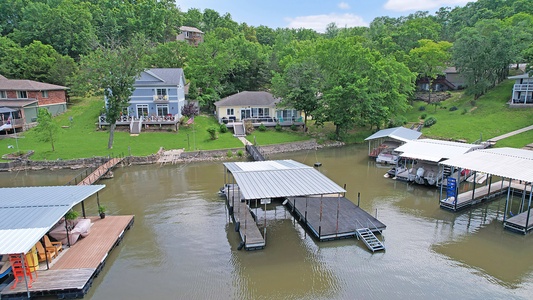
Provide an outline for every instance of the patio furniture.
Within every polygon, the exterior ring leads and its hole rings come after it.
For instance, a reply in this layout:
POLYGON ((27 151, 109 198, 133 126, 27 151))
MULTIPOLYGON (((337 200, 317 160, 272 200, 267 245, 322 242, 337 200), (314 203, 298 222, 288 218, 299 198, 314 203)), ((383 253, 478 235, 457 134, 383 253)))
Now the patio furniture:
POLYGON ((41 262, 46 261, 48 258, 48 261, 52 261, 52 259, 56 256, 56 252, 55 248, 47 248, 45 249, 40 241, 39 240, 36 244, 36 246, 38 257, 38 261, 41 262))
POLYGON ((45 247, 48 248, 54 248, 57 254, 63 250, 62 245, 62 243, 57 241, 56 242, 52 242, 49 238, 48 235, 44 235, 44 239, 45 247))

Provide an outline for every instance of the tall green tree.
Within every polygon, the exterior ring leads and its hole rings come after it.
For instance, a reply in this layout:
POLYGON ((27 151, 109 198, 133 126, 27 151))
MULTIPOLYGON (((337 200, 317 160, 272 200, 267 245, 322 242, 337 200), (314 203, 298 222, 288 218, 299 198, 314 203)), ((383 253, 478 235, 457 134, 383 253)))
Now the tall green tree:
POLYGON ((112 149, 116 123, 122 111, 129 106, 129 101, 134 89, 133 85, 135 80, 146 67, 145 58, 149 51, 148 41, 142 36, 137 36, 125 45, 118 45, 112 48, 108 47, 100 47, 86 56, 81 56, 80 67, 80 71, 76 79, 78 86, 85 86, 87 91, 94 91, 103 90, 106 100, 105 112, 106 114, 106 121, 110 124, 109 133, 108 149, 112 149))
POLYGON ((57 140, 59 129, 59 125, 53 121, 51 113, 45 108, 39 108, 38 111, 37 121, 38 123, 34 130, 37 134, 38 140, 44 142, 51 143, 52 151, 55 151, 55 147, 54 144, 57 140))
POLYGON ((410 62, 411 70, 423 78, 427 78, 429 82, 429 87, 428 91, 429 95, 429 103, 431 103, 431 94, 433 82, 439 75, 443 75, 443 72, 446 68, 451 58, 451 53, 450 51, 452 44, 446 41, 436 42, 424 39, 419 41, 419 46, 410 51, 410 62))

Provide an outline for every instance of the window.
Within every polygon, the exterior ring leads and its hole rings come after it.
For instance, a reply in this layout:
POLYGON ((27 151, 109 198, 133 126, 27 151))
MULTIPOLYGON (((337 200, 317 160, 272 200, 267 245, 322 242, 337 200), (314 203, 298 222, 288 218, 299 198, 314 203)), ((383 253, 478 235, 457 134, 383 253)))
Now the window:
POLYGON ((29 98, 27 96, 27 92, 25 91, 17 91, 17 98, 25 99, 29 98))
POLYGON ((234 114, 234 109, 232 108, 228 108, 227 111, 227 115, 229 116, 233 116, 234 114))
POLYGON ((148 116, 148 105, 146 104, 139 104, 135 107, 137 108, 137 117, 146 116, 148 116))
POLYGON ((167 94, 167 89, 157 89, 156 92, 157 96, 166 96, 167 94))
POLYGON ((156 105, 157 111, 157 115, 160 116, 167 116, 169 113, 169 107, 168 105, 158 104, 156 105))
POLYGON ((6 91, 0 91, 0 98, 3 99, 7 98, 7 94, 6 91))
POLYGON ((48 98, 48 91, 41 91, 41 97, 44 98, 48 98))

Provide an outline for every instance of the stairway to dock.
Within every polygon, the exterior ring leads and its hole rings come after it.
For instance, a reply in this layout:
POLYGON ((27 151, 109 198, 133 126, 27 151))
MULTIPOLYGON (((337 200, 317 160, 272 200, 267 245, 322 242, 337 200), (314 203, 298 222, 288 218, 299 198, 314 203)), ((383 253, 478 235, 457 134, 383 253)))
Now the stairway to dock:
POLYGON ((369 228, 361 228, 356 230, 357 238, 363 240, 363 241, 368 248, 373 252, 384 250, 385 250, 385 246, 383 244, 375 235, 369 228))
POLYGON ((234 132, 234 136, 237 137, 244 137, 246 136, 246 132, 244 123, 234 123, 233 126, 234 132))

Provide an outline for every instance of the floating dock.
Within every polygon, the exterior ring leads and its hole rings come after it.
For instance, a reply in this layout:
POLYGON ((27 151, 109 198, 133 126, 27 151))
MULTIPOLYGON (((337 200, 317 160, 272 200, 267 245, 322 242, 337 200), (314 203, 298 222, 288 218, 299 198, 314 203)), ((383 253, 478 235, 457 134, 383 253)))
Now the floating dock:
POLYGON ((20 283, 13 289, 11 289, 13 282, 0 292, 0 298, 5 299, 26 299, 29 293, 30 298, 41 296, 55 296, 60 299, 82 298, 88 291, 91 286, 94 279, 101 271, 111 250, 120 243, 126 230, 130 229, 134 221, 134 215, 128 215, 126 216, 107 216, 104 220, 97 217, 90 217, 93 225, 88 236, 79 240, 69 248, 64 249, 61 254, 50 263, 50 267, 47 271, 45 266, 36 271, 37 275, 34 280, 30 288, 26 288, 25 284, 20 283))
POLYGON ((333 240, 354 237, 358 229, 368 228, 374 233, 380 234, 387 226, 372 216, 345 197, 290 197, 287 202, 289 209, 313 234, 317 238, 321 241, 333 240))

